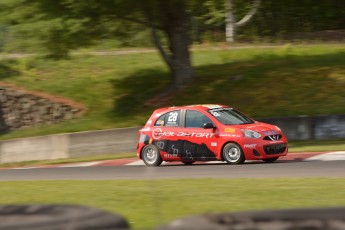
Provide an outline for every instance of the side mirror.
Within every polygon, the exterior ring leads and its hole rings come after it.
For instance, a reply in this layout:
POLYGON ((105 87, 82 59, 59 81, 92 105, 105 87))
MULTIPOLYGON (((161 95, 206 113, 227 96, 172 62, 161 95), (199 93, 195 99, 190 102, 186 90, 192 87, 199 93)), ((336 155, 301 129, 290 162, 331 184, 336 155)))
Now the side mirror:
POLYGON ((204 129, 208 129, 213 128, 211 129, 216 128, 214 124, 210 122, 206 123, 204 123, 203 127, 204 129))

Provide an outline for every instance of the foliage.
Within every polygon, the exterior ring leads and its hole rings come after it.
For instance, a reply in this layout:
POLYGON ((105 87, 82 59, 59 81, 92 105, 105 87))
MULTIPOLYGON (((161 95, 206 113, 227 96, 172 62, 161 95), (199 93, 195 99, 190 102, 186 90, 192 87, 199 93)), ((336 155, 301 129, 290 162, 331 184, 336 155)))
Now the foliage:
POLYGON ((258 13, 253 19, 253 21, 242 30, 242 33, 247 35, 247 37, 253 36, 265 36, 273 39, 278 38, 292 39, 296 38, 303 39, 315 39, 312 35, 303 37, 302 32, 313 32, 327 30, 334 30, 345 29, 345 21, 343 16, 345 13, 345 6, 343 0, 319 0, 316 5, 314 0, 306 0, 302 1, 296 0, 290 0, 286 1, 285 0, 283 5, 281 1, 262 1, 262 5, 258 13))
POLYGON ((7 26, 0 24, 0 52, 2 51, 4 46, 5 46, 6 42, 7 28, 7 26))
MULTIPOLYGON (((343 16, 345 13, 345 6, 343 0, 321 0, 315 5, 315 1, 309 0, 302 1, 296 0, 281 1, 265 0, 261 4, 257 13, 250 23, 238 30, 240 41, 254 41, 258 38, 267 38, 266 41, 292 40, 295 39, 306 40, 323 39, 330 40, 334 39, 339 40, 344 40, 339 36, 335 38, 331 36, 325 37, 315 37, 304 32, 314 32, 328 30, 345 30, 345 21, 343 16)), ((211 33, 215 34, 220 33, 217 37, 213 36, 207 38, 214 39, 225 41, 224 31, 225 25, 224 17, 225 13, 224 0, 216 0, 214 1, 205 1, 199 5, 199 10, 194 16, 194 20, 197 20, 193 28, 193 34, 199 34, 197 41, 202 40, 203 35, 211 33), (194 30, 199 30, 196 33, 194 30)), ((241 19, 249 11, 252 1, 240 0, 234 0, 236 11, 236 18, 241 19)))
MULTIPOLYGON (((151 46, 151 35, 147 27, 151 23, 161 29, 164 21, 156 0, 145 1, 127 0, 119 0, 115 1, 103 0, 98 1, 64 0, 57 1, 51 0, 1 0, 0 5, 0 41, 8 51, 40 51, 64 56, 69 49, 93 45, 100 46, 98 44, 108 40, 113 40, 113 48, 128 46, 151 46), (151 20, 147 20, 147 9, 151 12, 151 20)), ((345 30, 345 6, 342 0, 319 0, 317 4, 311 0, 293 0, 283 1, 266 0, 261 3, 259 10, 251 22, 239 30, 239 41, 255 41, 259 39, 267 39, 264 41, 273 41, 284 39, 341 39, 340 35, 336 38, 329 36, 323 37, 305 33, 328 30, 345 30)), ((190 34, 193 42, 225 41, 224 33, 225 23, 224 19, 225 13, 224 0, 187 0, 186 9, 191 17, 190 22, 190 34)), ((236 16, 240 19, 247 13, 252 1, 234 0, 236 8, 236 16)), ((161 34, 165 40, 165 33, 161 34)))
MULTIPOLYGON (((3 18, 2 22, 11 25, 10 35, 14 41, 9 44, 15 47, 41 47, 45 48, 47 53, 62 57, 67 55, 68 51, 75 48, 89 46, 97 41, 111 39, 115 37, 119 41, 121 46, 133 45, 135 42, 143 45, 147 45, 149 40, 146 22, 143 18, 143 7, 150 4, 147 2, 143 3, 136 1, 106 1, 108 0, 96 1, 64 0, 59 1, 51 0, 7 0, 0 3, 1 14, 3 18), (140 41, 145 39, 146 42, 140 41)), ((150 1, 153 5, 155 1, 150 1)))
MULTIPOLYGON (((69 50, 79 47, 90 45, 94 41, 90 38, 100 38, 102 35, 102 30, 107 23, 99 24, 99 18, 92 18, 92 15, 80 15, 79 13, 85 11, 83 1, 79 5, 77 1, 48 1, 8 0, 2 3, 1 8, 3 9, 2 14, 5 15, 5 20, 11 27, 12 37, 17 38, 14 40, 19 41, 21 46, 26 47, 34 46, 35 47, 42 47, 47 49, 48 53, 58 57, 63 57, 67 55, 69 50)), ((92 11, 98 12, 97 6, 90 3, 89 14, 92 11)))
POLYGON ((137 23, 149 28, 152 34, 152 40, 159 51, 163 59, 168 66, 172 77, 171 88, 180 88, 192 81, 194 77, 194 71, 190 61, 188 24, 189 20, 189 16, 186 10, 186 3, 182 0, 167 0, 163 2, 158 0, 153 0, 142 2, 131 0, 124 1, 120 0, 116 1, 102 0, 95 2, 94 1, 66 0, 57 1, 53 0, 7 0, 4 4, 0 5, 5 10, 1 11, 6 16, 8 24, 12 24, 18 30, 13 30, 32 38, 36 38, 48 51, 49 56, 56 58, 62 58, 67 57, 69 51, 78 47, 83 47, 89 45, 93 42, 108 36, 116 35, 120 36, 117 29, 122 22, 129 21, 137 23), (158 29, 166 36, 168 43, 168 49, 164 48, 157 32, 158 29), (13 14, 4 12, 11 12, 20 9, 13 14))

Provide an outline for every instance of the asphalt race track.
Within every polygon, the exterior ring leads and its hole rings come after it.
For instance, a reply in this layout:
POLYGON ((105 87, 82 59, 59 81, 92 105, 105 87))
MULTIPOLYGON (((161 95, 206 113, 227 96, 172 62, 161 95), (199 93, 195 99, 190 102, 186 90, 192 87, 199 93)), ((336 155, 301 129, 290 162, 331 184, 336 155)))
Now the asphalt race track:
POLYGON ((333 160, 331 161, 278 161, 274 163, 251 162, 240 165, 228 165, 223 163, 215 164, 197 164, 188 166, 179 164, 175 165, 168 164, 157 167, 148 167, 143 165, 125 166, 107 166, 85 167, 71 167, 49 168, 19 169, 0 170, 0 181, 31 180, 106 180, 129 179, 152 179, 175 178, 272 178, 315 177, 345 177, 345 160, 333 160))

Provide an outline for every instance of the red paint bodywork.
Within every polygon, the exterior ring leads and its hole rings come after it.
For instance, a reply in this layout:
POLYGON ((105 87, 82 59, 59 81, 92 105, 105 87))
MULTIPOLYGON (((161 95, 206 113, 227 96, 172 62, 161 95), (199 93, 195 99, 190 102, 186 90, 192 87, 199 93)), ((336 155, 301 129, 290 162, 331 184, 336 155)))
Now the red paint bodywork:
MULTIPOLYGON (((229 125, 225 125, 220 122, 208 112, 210 105, 192 105, 190 106, 186 106, 163 108, 155 110, 143 128, 139 130, 139 141, 137 147, 137 155, 141 160, 141 151, 145 145, 152 142, 156 143, 160 140, 178 141, 179 140, 187 141, 199 145, 204 144, 214 154, 216 159, 211 159, 207 158, 203 159, 194 159, 199 161, 203 160, 207 161, 212 160, 216 160, 223 161, 222 156, 222 149, 227 143, 232 142, 239 144, 243 151, 246 160, 259 160, 278 157, 287 155, 288 151, 288 141, 286 137, 277 126, 272 125, 256 121, 252 124, 229 125), (184 115, 184 111, 191 110, 199 111, 205 115, 215 124, 216 128, 188 128, 184 127, 184 120, 182 116, 182 122, 180 127, 160 126, 154 126, 157 119, 162 115, 169 112, 180 110, 182 115, 184 115), (267 154, 264 149, 264 146, 276 145, 285 143, 286 147, 283 152, 275 154, 267 154), (241 129, 248 129, 260 133, 261 137, 256 139, 245 137, 241 129), (266 137, 271 133, 282 135, 279 140, 273 140, 265 137, 266 137), (143 138, 143 137, 147 137, 146 143, 143 138)), ((166 152, 161 149, 160 154, 163 161, 182 161, 183 159, 177 155, 166 152)), ((214 106, 220 106, 224 108, 230 108, 232 107, 221 105, 211 105, 214 106)))

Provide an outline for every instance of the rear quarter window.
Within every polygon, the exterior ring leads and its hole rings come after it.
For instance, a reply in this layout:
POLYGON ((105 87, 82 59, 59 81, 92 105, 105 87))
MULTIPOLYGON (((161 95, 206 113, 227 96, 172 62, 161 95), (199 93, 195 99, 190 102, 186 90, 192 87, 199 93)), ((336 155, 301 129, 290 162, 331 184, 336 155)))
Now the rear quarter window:
POLYGON ((156 121, 154 126, 168 126, 175 127, 180 126, 181 114, 181 112, 179 111, 172 111, 167 113, 166 113, 159 117, 156 121))

